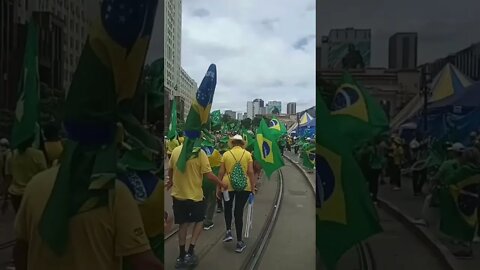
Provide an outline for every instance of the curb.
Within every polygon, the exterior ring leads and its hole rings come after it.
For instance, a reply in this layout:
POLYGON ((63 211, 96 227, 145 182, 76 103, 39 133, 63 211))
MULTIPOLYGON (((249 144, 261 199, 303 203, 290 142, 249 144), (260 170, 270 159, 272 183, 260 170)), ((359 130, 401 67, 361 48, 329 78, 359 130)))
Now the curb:
POLYGON ((309 185, 314 193, 316 192, 315 189, 315 187, 312 182, 311 182, 309 177, 306 171, 291 158, 285 155, 283 157, 287 159, 290 162, 298 169, 299 169, 306 179, 309 184, 309 185))
POLYGON ((437 239, 434 234, 429 231, 426 228, 420 227, 414 224, 414 219, 407 214, 403 212, 397 207, 390 202, 382 198, 378 198, 379 203, 381 207, 385 209, 393 215, 400 221, 409 229, 413 232, 441 259, 446 267, 451 270, 462 270, 455 257, 451 253, 446 246, 437 239))

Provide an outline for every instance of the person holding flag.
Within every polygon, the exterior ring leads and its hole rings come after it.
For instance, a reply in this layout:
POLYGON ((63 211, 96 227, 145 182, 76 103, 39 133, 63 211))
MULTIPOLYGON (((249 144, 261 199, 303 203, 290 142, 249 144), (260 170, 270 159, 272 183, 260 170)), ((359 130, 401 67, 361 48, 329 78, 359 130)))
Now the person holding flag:
MULTIPOLYGON (((230 139, 231 149, 223 154, 219 175, 219 178, 224 180, 228 187, 229 200, 225 202, 224 215, 225 213, 226 233, 223 242, 231 242, 233 238, 231 230, 232 228, 232 216, 235 220, 235 227, 237 242, 235 251, 239 253, 243 252, 246 247, 243 237, 243 211, 250 194, 253 193, 256 185, 256 180, 254 176, 252 155, 245 148, 246 144, 242 136, 237 134, 230 139)), ((217 189, 217 196, 220 197, 220 189, 217 189)))

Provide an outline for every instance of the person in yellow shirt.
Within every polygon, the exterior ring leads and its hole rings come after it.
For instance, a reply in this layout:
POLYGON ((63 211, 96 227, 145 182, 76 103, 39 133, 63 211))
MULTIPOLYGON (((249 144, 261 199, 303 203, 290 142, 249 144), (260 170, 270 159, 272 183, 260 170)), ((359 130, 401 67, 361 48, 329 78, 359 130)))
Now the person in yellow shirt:
POLYGON ((8 189, 12 205, 15 211, 17 213, 26 187, 31 180, 33 176, 47 169, 47 165, 45 157, 42 151, 39 150, 32 147, 34 138, 33 136, 21 144, 18 148, 14 150, 10 160, 6 162, 11 169, 12 181, 8 189))
POLYGON ((179 225, 178 237, 180 254, 176 261, 176 268, 183 268, 189 266, 194 266, 198 264, 198 259, 194 252, 194 248, 203 229, 203 222, 205 215, 205 204, 202 186, 203 178, 205 177, 224 188, 228 187, 212 172, 208 158, 205 152, 200 149, 197 157, 190 158, 186 164, 185 173, 177 169, 177 164, 183 145, 181 145, 173 150, 169 162, 167 189, 171 189, 171 194, 173 201, 173 210, 175 223, 179 225), (186 238, 189 225, 194 224, 188 252, 185 250, 186 238))
MULTIPOLYGON (((233 240, 231 229, 232 217, 232 210, 235 220, 235 226, 237 241, 235 252, 240 253, 247 247, 242 237, 243 221, 243 210, 250 194, 250 193, 254 193, 256 182, 254 175, 252 154, 245 149, 245 142, 242 136, 237 134, 230 139, 230 144, 232 148, 224 153, 222 157, 222 163, 220 169, 219 176, 228 186, 229 200, 224 202, 224 211, 226 226, 226 232, 223 242, 229 242, 233 240), (233 201, 235 201, 235 207, 233 210, 233 201)), ((219 197, 221 195, 217 193, 219 197)))
POLYGON ((179 141, 174 137, 170 139, 169 139, 167 143, 167 157, 170 158, 172 153, 174 149, 180 145, 179 141))

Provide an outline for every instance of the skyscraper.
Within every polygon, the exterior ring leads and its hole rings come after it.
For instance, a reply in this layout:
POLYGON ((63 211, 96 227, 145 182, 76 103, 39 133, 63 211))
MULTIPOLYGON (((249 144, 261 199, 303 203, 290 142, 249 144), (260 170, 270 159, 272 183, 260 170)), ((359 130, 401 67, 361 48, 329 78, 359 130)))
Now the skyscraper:
POLYGON ((287 104, 287 114, 290 115, 295 115, 296 113, 296 104, 295 102, 291 102, 287 104))
POLYGON ((397 33, 390 37, 389 42, 389 69, 415 69, 417 66, 417 47, 418 42, 417 33, 397 33))
POLYGON ((247 118, 253 119, 255 115, 254 114, 254 110, 253 103, 252 101, 248 101, 247 104, 247 110, 246 112, 247 118))
POLYGON ((269 101, 267 105, 268 109, 266 113, 269 114, 280 114, 282 110, 281 103, 280 101, 269 101))

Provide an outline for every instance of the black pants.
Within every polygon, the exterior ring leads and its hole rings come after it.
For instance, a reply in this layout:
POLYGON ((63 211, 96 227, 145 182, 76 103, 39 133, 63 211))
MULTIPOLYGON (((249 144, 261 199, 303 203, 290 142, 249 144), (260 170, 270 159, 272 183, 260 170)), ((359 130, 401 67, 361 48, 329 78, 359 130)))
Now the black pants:
POLYGON ((381 169, 370 169, 369 172, 368 178, 369 186, 369 190, 371 194, 372 198, 372 199, 375 203, 377 200, 378 189, 379 183, 379 177, 382 171, 381 169))
POLYGON ((230 191, 229 194, 230 200, 224 202, 224 213, 226 225, 226 230, 231 230, 232 218, 232 212, 233 204, 235 204, 235 208, 233 209, 233 213, 235 220, 235 226, 237 241, 242 241, 243 221, 243 214, 244 208, 250 194, 250 192, 246 191, 230 191))
POLYGON ((391 169, 391 184, 397 187, 401 187, 401 170, 399 165, 393 164, 392 168, 391 169))
POLYGON ((22 196, 10 194, 10 199, 15 212, 16 214, 18 211, 22 200, 22 196))
POLYGON ((423 170, 419 171, 413 171, 412 174, 412 182, 414 195, 421 194, 422 192, 422 188, 426 181, 427 176, 427 172, 426 170, 423 170))

